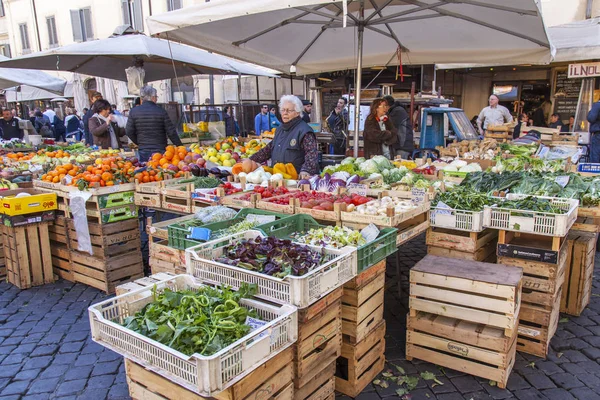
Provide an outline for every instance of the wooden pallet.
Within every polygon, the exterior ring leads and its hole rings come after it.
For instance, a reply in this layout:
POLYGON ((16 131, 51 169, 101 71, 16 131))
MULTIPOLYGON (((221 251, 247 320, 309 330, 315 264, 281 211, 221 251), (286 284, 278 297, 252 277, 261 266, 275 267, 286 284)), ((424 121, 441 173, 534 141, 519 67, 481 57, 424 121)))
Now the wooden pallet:
POLYGON ((20 289, 26 289, 32 287, 54 282, 48 227, 49 223, 37 223, 19 227, 14 227, 0 226, 0 230, 2 237, 6 267, 6 273, 8 282, 16 286, 20 289))
POLYGON ((505 388, 511 371, 515 361, 515 353, 517 346, 517 333, 515 329, 512 336, 506 336, 504 330, 496 327, 428 313, 419 312, 408 318, 407 329, 407 342, 406 359, 411 360, 415 358, 438 365, 495 381, 500 388, 505 388))
MULTIPOLYGON (((93 256, 102 259, 108 259, 120 255, 134 252, 141 254, 141 244, 139 222, 137 219, 130 219, 118 223, 106 224, 88 223, 89 234, 93 252, 93 256)), ((69 230, 69 245, 71 250, 78 250, 79 243, 73 219, 67 219, 66 223, 69 230)))
POLYGON ((340 287, 327 295, 309 307, 298 310, 298 338, 296 343, 293 347, 294 383, 296 390, 301 389, 312 381, 321 370, 335 361, 341 352, 342 337, 341 332, 341 306, 342 288, 340 287))
POLYGON ((498 257, 498 264, 519 267, 523 269, 522 292, 522 301, 545 306, 553 306, 557 294, 564 282, 567 263, 567 251, 564 247, 559 256, 559 263, 555 264, 532 261, 509 257, 498 257))
POLYGON ((125 359, 125 367, 130 396, 135 400, 207 400, 211 399, 224 400, 289 400, 294 398, 294 386, 292 382, 293 374, 293 368, 290 362, 292 355, 292 349, 288 348, 263 364, 233 385, 209 398, 201 396, 159 375, 128 359, 125 359))
POLYGON ((342 331, 343 339, 349 343, 357 343, 361 341, 374 329, 383 321, 383 305, 385 289, 385 280, 386 260, 383 260, 367 269, 343 286, 342 307, 342 331))
POLYGON ((104 291, 108 294, 114 293, 115 287, 123 283, 143 277, 144 270, 141 252, 138 248, 138 251, 113 257, 105 260, 77 251, 71 251, 71 255, 73 274, 75 282, 80 282, 104 291))
POLYGON ((470 232, 433 227, 427 229, 426 241, 426 245, 469 253, 475 253, 490 243, 497 244, 498 230, 486 229, 481 232, 470 232))
POLYGON ((414 317, 418 311, 426 312, 497 327, 504 329, 506 337, 512 337, 517 327, 519 311, 521 301, 522 273, 521 269, 514 267, 502 267, 492 264, 426 255, 410 272, 410 298, 409 302, 410 316, 414 317))
POLYGON ((546 358, 549 350, 550 342, 557 328, 560 315, 559 311, 562 288, 557 295, 553 306, 544 306, 522 302, 521 311, 519 318, 519 322, 517 346, 517 351, 537 356, 542 358, 546 358))
POLYGON ((74 280, 72 269, 71 259, 70 252, 66 244, 55 242, 51 240, 50 243, 52 261, 52 265, 54 273, 57 277, 73 282, 74 280))
POLYGON ((339 392, 351 397, 357 397, 385 367, 385 331, 386 325, 383 319, 369 335, 359 342, 355 344, 351 344, 344 340, 342 344, 342 350, 341 355, 337 361, 337 367, 335 381, 335 389, 339 392))
POLYGON ((568 254, 566 265, 565 281, 562 294, 560 311, 572 315, 579 316, 584 309, 589 304, 591 296, 597 238, 597 233, 575 231, 573 230, 569 233, 567 247, 568 254))

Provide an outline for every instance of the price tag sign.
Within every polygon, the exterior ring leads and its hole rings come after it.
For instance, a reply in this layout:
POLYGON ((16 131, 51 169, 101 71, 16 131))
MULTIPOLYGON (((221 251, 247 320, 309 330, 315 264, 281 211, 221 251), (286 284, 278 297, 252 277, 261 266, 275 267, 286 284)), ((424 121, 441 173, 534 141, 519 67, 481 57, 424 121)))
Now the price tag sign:
POLYGON ((436 215, 451 215, 452 213, 452 208, 446 204, 441 201, 439 201, 436 207, 437 207, 435 211, 436 215))
POLYGON ((369 225, 361 230, 361 234, 366 241, 368 243, 374 240, 379 236, 380 230, 373 224, 369 224, 369 225))
POLYGON ((72 183, 72 179, 73 179, 71 175, 66 175, 64 179, 66 184, 69 185, 72 183))
POLYGON ((347 187, 347 188, 351 193, 355 193, 362 196, 366 196, 368 187, 367 185, 363 184, 354 183, 350 183, 347 187))
POLYGON ((570 177, 568 176, 558 176, 557 178, 556 176, 555 182, 564 188, 569 183, 570 177))
POLYGON ((277 216, 273 215, 264 215, 251 214, 247 215, 246 220, 250 222, 255 222, 259 224, 262 224, 275 221, 277 216))
POLYGON ((424 203, 427 195, 427 193, 426 189, 412 188, 411 193, 411 197, 413 204, 417 205, 418 204, 424 203))

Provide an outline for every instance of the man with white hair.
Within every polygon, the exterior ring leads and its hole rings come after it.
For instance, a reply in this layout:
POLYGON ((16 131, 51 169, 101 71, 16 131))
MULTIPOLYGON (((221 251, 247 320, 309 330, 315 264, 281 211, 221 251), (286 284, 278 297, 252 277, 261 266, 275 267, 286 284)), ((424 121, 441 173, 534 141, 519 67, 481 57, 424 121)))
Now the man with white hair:
POLYGON ((254 161, 258 163, 266 163, 270 158, 272 166, 278 163, 289 163, 293 164, 301 179, 305 179, 319 172, 318 159, 318 150, 316 138, 313 129, 302 119, 301 114, 304 110, 302 102, 298 97, 291 95, 285 95, 280 99, 279 106, 279 110, 282 117, 282 124, 276 130, 273 140, 265 147, 250 157, 254 161))
POLYGON ((141 105, 132 109, 129 114, 126 127, 126 134, 139 148, 139 157, 141 162, 147 162, 154 153, 160 153, 164 152, 167 145, 167 137, 175 146, 181 146, 182 142, 177 133, 173 124, 165 110, 156 104, 157 98, 157 91, 151 86, 143 86, 140 91, 141 105))

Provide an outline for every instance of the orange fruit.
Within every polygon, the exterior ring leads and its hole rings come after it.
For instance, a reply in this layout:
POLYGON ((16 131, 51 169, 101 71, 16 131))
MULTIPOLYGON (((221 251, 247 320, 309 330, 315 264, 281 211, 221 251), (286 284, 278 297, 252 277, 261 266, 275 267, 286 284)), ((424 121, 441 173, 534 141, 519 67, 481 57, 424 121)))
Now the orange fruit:
POLYGON ((143 183, 147 183, 150 182, 150 177, 146 175, 144 177, 143 175, 142 181, 143 183))
POLYGON ((174 156, 174 152, 170 151, 166 151, 164 155, 164 157, 168 160, 172 160, 174 156))
POLYGON ((111 181, 113 177, 111 173, 109 172, 105 172, 101 175, 101 179, 105 181, 105 182, 110 181, 111 181))
POLYGON ((112 181, 109 181, 105 182, 105 185, 108 186, 113 186, 114 184, 114 182, 112 181))
POLYGON ((102 178, 98 175, 92 175, 90 179, 91 182, 99 182, 101 179, 102 178))
POLYGON ((162 157, 163 156, 159 153, 154 153, 151 158, 153 162, 154 161, 159 161, 162 157))

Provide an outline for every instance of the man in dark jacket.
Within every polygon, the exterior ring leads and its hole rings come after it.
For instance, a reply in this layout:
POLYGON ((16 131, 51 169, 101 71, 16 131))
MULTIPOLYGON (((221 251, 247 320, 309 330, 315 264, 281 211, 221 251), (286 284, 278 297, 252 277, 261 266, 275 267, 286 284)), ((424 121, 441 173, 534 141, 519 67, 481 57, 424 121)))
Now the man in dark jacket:
POLYGON ((23 139, 24 134, 22 129, 19 128, 19 123, 18 119, 14 117, 9 109, 4 109, 2 113, 2 117, 3 117, 0 121, 0 127, 2 131, 2 138, 5 140, 9 140, 15 138, 19 139, 23 139))
POLYGON ((84 131, 84 135, 85 143, 90 145, 90 146, 94 144, 93 136, 90 132, 88 124, 89 124, 89 120, 96 112, 94 106, 95 102, 104 98, 100 92, 94 92, 92 95, 92 104, 90 108, 84 115, 82 119, 84 131))
POLYGON ((591 109, 587 116, 587 119, 590 125, 589 127, 589 131, 591 135, 590 146, 590 162, 595 163, 600 163, 600 100, 592 105, 591 109))
POLYGON ((339 155, 346 155, 346 142, 348 130, 349 116, 346 108, 347 102, 347 98, 341 97, 338 101, 336 107, 331 112, 326 121, 330 129, 334 136, 335 142, 333 145, 334 154, 339 155))
POLYGON ((181 146, 182 142, 177 133, 173 124, 165 110, 156 104, 157 98, 157 90, 150 86, 144 86, 140 91, 140 96, 143 104, 130 110, 126 128, 126 134, 139 148, 139 157, 141 162, 145 162, 149 160, 152 154, 159 152, 164 152, 167 145, 167 137, 175 146, 181 146))
POLYGON ((397 132, 397 140, 395 145, 396 155, 400 156, 404 159, 408 159, 414 149, 413 128, 407 111, 391 96, 385 96, 384 98, 389 105, 388 116, 397 132))

